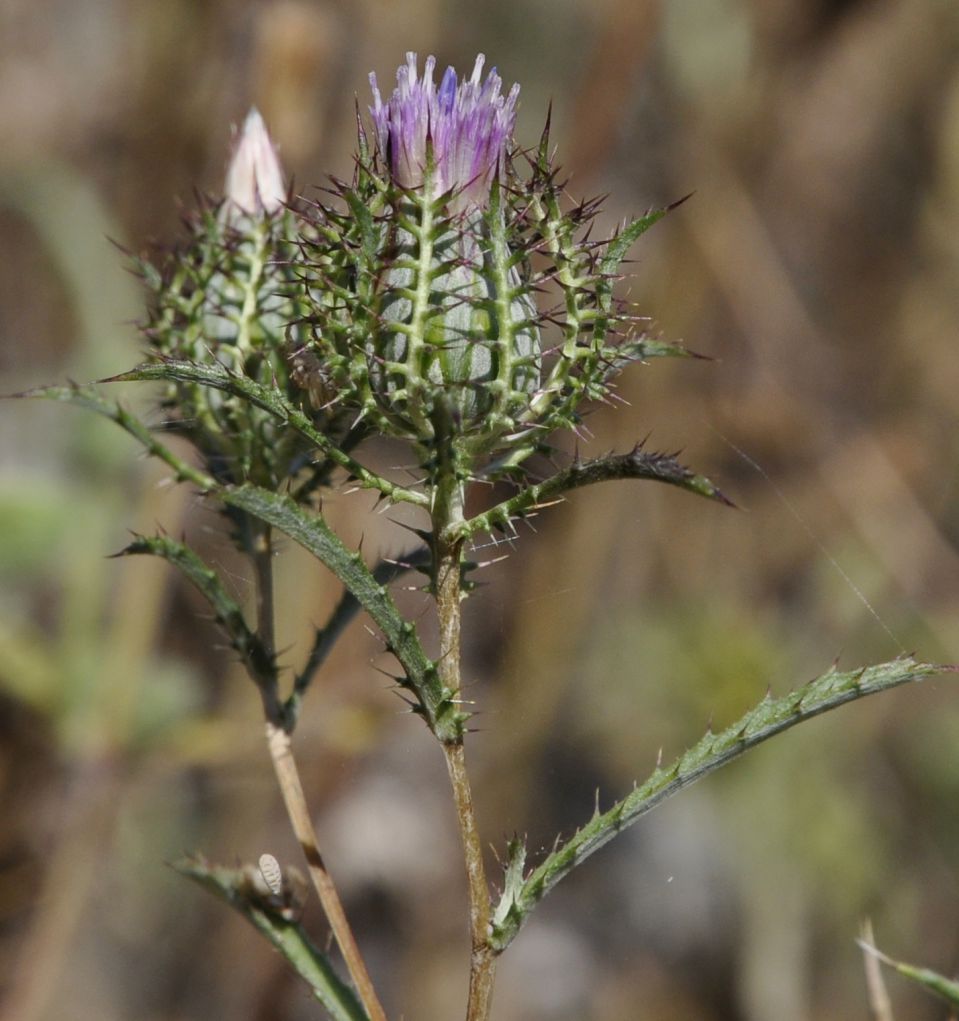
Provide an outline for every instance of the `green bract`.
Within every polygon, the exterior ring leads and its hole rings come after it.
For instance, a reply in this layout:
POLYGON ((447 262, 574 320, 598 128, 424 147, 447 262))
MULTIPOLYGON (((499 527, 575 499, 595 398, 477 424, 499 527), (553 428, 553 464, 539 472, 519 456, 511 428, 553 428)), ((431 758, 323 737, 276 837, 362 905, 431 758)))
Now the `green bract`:
POLYGON ((375 307, 379 325, 371 339, 369 359, 373 395, 389 417, 396 421, 402 434, 429 435, 436 426, 436 415, 451 415, 478 451, 495 445, 502 434, 510 429, 539 382, 539 333, 535 304, 508 258, 498 209, 446 217, 441 209, 427 209, 428 201, 406 200, 400 203, 399 216, 386 231, 385 250, 395 254, 395 261, 383 272, 375 307))

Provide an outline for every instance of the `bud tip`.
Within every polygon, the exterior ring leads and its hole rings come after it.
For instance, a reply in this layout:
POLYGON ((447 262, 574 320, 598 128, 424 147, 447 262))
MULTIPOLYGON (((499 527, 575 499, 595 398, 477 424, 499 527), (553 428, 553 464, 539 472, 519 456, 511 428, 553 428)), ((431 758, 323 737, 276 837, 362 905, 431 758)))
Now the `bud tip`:
POLYGON ((226 175, 225 194, 226 200, 248 214, 262 213, 270 214, 281 208, 287 198, 282 171, 277 154, 262 117, 257 109, 252 107, 237 137, 226 175))

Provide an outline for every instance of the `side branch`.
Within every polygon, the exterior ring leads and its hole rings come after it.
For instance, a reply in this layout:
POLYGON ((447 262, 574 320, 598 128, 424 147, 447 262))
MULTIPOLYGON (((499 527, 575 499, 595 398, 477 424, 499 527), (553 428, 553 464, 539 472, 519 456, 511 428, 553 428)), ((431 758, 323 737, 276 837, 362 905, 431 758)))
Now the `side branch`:
MULTIPOLYGON (((261 599, 257 633, 251 633, 238 607, 229 599, 213 572, 185 545, 162 539, 153 541, 138 539, 125 552, 149 552, 174 562, 205 595, 231 636, 247 654, 247 664, 264 697, 268 746, 289 818, 306 857, 313 883, 370 1021, 386 1020, 333 884, 318 849, 316 837, 278 703, 272 645, 272 607, 269 599, 261 599)), ((19 395, 59 400, 82 405, 114 421, 137 439, 149 452, 172 467, 179 481, 193 481, 204 492, 296 537, 290 530, 291 519, 314 540, 303 542, 348 585, 357 579, 367 599, 359 598, 365 607, 372 598, 371 585, 379 599, 372 602, 389 623, 390 609, 402 620, 382 587, 378 586, 361 561, 347 550, 319 517, 309 515, 287 498, 253 487, 228 488, 184 461, 156 439, 148 427, 119 404, 105 400, 90 387, 67 386, 42 389, 19 395), (276 500, 288 513, 276 514, 276 500)), ((269 570, 269 541, 255 551, 259 559, 258 580, 262 589, 269 570)), ((415 636, 404 630, 405 650, 419 649, 415 636)))
POLYGON ((426 657, 412 623, 403 618, 384 585, 380 584, 363 562, 361 555, 348 549, 320 516, 306 511, 284 496, 249 484, 237 487, 219 487, 213 494, 227 505, 244 511, 269 524, 311 552, 334 573, 359 602, 383 633, 387 648, 398 660, 406 676, 399 681, 416 699, 415 707, 439 739, 445 741, 456 740, 462 733, 465 716, 456 706, 455 694, 439 677, 436 666, 426 657))
POLYGON ((321 515, 307 511, 288 497, 249 484, 236 487, 225 486, 209 475, 191 465, 158 440, 145 424, 117 403, 104 399, 91 387, 65 386, 33 390, 15 396, 59 400, 88 408, 116 422, 142 444, 148 452, 170 465, 179 481, 192 481, 203 492, 274 527, 307 549, 335 574, 369 614, 384 634, 388 650, 395 655, 405 673, 401 683, 416 697, 414 708, 421 713, 436 736, 443 741, 456 741, 462 733, 466 717, 456 706, 454 693, 442 684, 434 664, 425 656, 413 624, 403 618, 384 585, 375 578, 363 562, 361 555, 350 551, 327 525, 321 515))
POLYGON ((240 607, 227 593, 218 575, 188 546, 165 535, 151 537, 138 535, 116 556, 137 555, 152 555, 162 558, 172 565, 204 596, 211 608, 217 622, 225 632, 233 649, 238 653, 249 675, 261 692, 266 717, 277 723, 281 717, 277 688, 277 668, 274 654, 249 627, 240 607))

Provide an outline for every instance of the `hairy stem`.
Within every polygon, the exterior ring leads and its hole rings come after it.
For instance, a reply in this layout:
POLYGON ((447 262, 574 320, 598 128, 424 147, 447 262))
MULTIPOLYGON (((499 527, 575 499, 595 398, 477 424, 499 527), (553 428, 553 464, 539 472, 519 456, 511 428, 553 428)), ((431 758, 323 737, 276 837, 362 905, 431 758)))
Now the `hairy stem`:
MULTIPOLYGON (((386 1015, 379 1001, 332 879, 323 861, 292 749, 290 735, 282 723, 282 710, 274 688, 274 697, 264 698, 267 743, 289 820, 306 859, 310 876, 358 995, 371 1021, 386 1021, 386 1015)), ((275 625, 271 527, 263 524, 254 535, 251 553, 255 569, 257 598, 257 631, 259 640, 271 657, 275 649, 275 625)))
MULTIPOLYGON (((452 788, 463 848, 468 888, 471 944, 470 976, 467 1021, 488 1021, 491 1008, 496 956, 489 943, 491 906, 480 838, 466 765, 464 741, 460 739, 443 743, 443 747, 452 788)), ((457 699, 461 688, 461 573, 462 539, 455 536, 463 517, 462 485, 455 477, 455 471, 443 472, 438 481, 433 512, 435 568, 434 580, 439 629, 440 651, 437 667, 441 683, 457 699)))

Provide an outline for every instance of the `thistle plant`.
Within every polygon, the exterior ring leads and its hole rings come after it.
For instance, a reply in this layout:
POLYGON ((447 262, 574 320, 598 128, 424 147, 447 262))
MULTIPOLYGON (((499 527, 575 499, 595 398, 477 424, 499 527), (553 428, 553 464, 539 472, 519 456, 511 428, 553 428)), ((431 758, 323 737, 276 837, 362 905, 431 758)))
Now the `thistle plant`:
POLYGON ((628 451, 539 471, 559 458, 552 439, 561 430, 581 431, 588 407, 615 399, 618 374, 657 357, 690 357, 682 347, 650 335, 644 318, 613 294, 624 259, 635 242, 670 208, 652 209, 601 241, 591 238, 598 201, 569 202, 551 152, 549 121, 537 145, 521 150, 513 139, 519 86, 504 93, 500 77, 481 58, 462 82, 451 68, 435 84, 435 61, 409 54, 387 99, 372 74, 369 116, 358 114, 358 149, 353 179, 334 182, 321 199, 291 199, 261 117, 252 112, 237 141, 222 200, 205 202, 187 226, 187 238, 160 261, 138 263, 150 293, 145 362, 109 380, 159 380, 165 424, 153 429, 92 386, 50 387, 29 395, 77 403, 112 419, 228 517, 237 546, 250 560, 257 595, 253 613, 235 601, 214 569, 192 548, 165 535, 135 537, 124 553, 163 557, 201 592, 260 693, 270 754, 293 829, 348 973, 348 982, 297 922, 298 883, 267 854, 258 868, 222 869, 197 857, 179 867, 242 912, 287 958, 336 1021, 380 1021, 387 1016, 324 861, 300 783, 291 741, 310 684, 345 625, 360 611, 369 616, 398 666, 398 691, 435 738, 444 756, 461 834, 469 907, 470 958, 467 1021, 490 1019, 496 964, 538 904, 570 871, 659 803, 772 735, 839 705, 946 669, 906 658, 847 672, 834 670, 778 699, 768 696, 732 726, 704 737, 531 865, 521 840, 508 843, 495 897, 488 876, 465 756, 473 706, 463 698, 461 675, 462 608, 473 586, 472 548, 489 535, 515 537, 517 523, 578 488, 615 479, 668 483, 722 504, 729 503, 712 481, 640 443, 628 451), (275 650, 272 572, 276 532, 303 546, 340 580, 344 594, 290 681, 275 650), (344 482, 372 491, 379 501, 413 507, 420 544, 401 559, 370 564, 336 535, 324 517, 319 494, 344 482), (423 573, 439 627, 436 649, 426 651, 416 621, 401 614, 388 584, 413 567, 423 573), (398 481, 367 466, 362 443, 381 435, 406 442, 416 466, 398 481), (475 480, 505 480, 509 495, 477 512, 467 512, 466 491, 475 480), (169 431, 190 441, 190 457, 164 441, 169 431))

